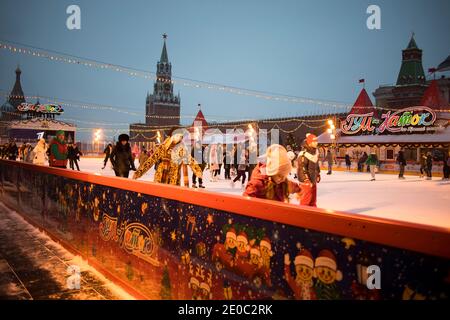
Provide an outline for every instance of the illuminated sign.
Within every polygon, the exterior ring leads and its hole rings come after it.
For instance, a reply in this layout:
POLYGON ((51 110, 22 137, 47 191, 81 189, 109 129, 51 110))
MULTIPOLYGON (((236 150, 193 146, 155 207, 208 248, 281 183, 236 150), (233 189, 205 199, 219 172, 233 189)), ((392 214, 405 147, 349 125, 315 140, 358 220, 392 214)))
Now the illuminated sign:
POLYGON ((42 105, 44 104, 38 104, 22 103, 18 106, 17 107, 18 111, 25 112, 34 112, 48 114, 61 114, 64 112, 63 108, 59 105, 48 104, 42 105))
POLYGON ((353 135, 364 132, 380 134, 385 132, 394 133, 425 131, 433 125, 436 119, 436 113, 431 109, 427 107, 410 107, 393 112, 389 111, 381 115, 381 119, 374 118, 374 112, 363 114, 349 114, 341 124, 342 133, 348 135, 353 135))

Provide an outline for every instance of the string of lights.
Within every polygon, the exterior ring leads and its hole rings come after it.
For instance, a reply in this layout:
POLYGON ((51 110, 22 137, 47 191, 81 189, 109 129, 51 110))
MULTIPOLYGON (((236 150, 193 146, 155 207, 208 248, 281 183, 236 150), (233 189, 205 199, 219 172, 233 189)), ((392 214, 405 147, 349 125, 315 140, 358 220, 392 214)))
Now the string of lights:
POLYGON ((29 55, 35 57, 47 59, 51 61, 60 62, 75 65, 80 65, 92 68, 108 70, 123 73, 133 77, 138 77, 146 79, 158 80, 164 82, 168 82, 194 88, 210 89, 240 95, 249 96, 260 99, 291 103, 296 104, 306 104, 326 107, 343 108, 350 107, 346 104, 323 100, 272 93, 261 91, 224 85, 220 84, 203 81, 180 77, 173 76, 171 80, 163 78, 158 78, 155 72, 148 71, 95 60, 76 56, 68 54, 18 43, 7 40, 0 40, 0 49, 8 50, 13 53, 29 55))

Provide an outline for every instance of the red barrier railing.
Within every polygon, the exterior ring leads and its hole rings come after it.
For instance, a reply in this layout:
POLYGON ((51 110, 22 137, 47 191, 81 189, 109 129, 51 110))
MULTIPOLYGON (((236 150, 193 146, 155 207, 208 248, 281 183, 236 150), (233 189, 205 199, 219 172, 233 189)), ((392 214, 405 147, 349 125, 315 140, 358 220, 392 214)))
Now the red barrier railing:
POLYGON ((373 217, 330 210, 327 210, 239 196, 211 192, 206 190, 192 189, 129 179, 103 176, 95 174, 34 165, 20 162, 1 160, 6 161, 8 165, 29 168, 41 172, 77 180, 141 193, 225 211, 241 215, 338 235, 428 254, 446 258, 450 258, 450 229, 373 217))

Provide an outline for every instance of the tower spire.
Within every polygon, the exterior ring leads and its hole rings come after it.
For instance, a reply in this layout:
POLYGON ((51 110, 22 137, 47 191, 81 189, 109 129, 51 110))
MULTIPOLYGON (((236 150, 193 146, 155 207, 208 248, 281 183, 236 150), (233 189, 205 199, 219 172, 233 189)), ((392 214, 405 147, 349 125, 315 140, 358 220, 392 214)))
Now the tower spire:
POLYGON ((165 32, 163 35, 164 43, 161 55, 160 62, 161 63, 169 63, 169 61, 167 52, 166 43, 167 35, 165 32))

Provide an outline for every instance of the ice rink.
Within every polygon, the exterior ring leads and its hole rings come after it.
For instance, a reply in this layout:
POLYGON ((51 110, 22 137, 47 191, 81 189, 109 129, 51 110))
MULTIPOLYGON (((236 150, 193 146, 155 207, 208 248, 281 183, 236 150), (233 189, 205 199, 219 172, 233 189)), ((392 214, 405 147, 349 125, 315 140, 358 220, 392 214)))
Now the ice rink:
MULTIPOLYGON (((450 228, 450 182, 436 177, 428 181, 415 176, 405 176, 405 180, 399 180, 396 174, 377 174, 376 181, 370 181, 370 173, 364 173, 335 171, 332 175, 321 174, 322 180, 318 186, 318 207, 357 214, 436 226, 450 228)), ((217 182, 210 182, 209 171, 204 170, 204 184, 207 191, 225 193, 238 195, 242 193, 241 184, 236 182, 235 189, 231 188, 229 180, 223 180, 223 169, 221 173, 221 179, 217 182)), ((101 158, 83 158, 79 162, 81 170, 108 176, 115 176, 110 164, 102 171, 103 162, 101 158)), ((139 180, 152 181, 154 172, 152 169, 139 180)), ((291 203, 298 203, 294 196, 291 203)), ((130 178, 134 173, 130 171, 130 178)))

